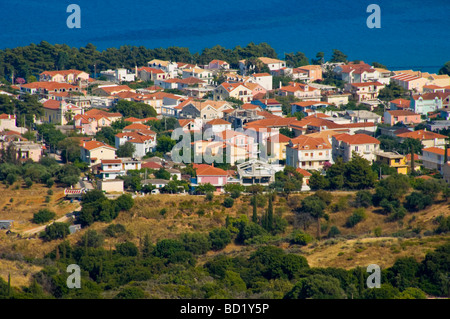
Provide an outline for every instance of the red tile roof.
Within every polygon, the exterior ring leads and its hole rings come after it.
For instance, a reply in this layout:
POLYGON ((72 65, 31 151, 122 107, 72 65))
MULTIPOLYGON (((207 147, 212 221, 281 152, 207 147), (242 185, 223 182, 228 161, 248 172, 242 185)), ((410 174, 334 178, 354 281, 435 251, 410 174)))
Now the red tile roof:
POLYGON ((98 148, 103 147, 111 149, 116 150, 116 148, 102 142, 94 140, 90 140, 92 141, 85 141, 87 142, 81 141, 80 142, 82 147, 85 149, 90 151, 98 148))
MULTIPOLYGON (((429 148, 422 149, 422 152, 427 152, 436 154, 444 156, 445 152, 445 150, 443 148, 431 147, 429 148)), ((448 149, 447 150, 447 154, 450 158, 450 148, 448 149)))
POLYGON ((418 131, 407 132, 396 135, 401 138, 411 138, 421 140, 426 140, 438 138, 439 139, 443 139, 447 138, 447 136, 433 132, 429 131, 421 130, 416 130, 418 131))
POLYGON ((292 147, 292 148, 300 150, 324 149, 331 149, 331 147, 321 138, 316 138, 303 135, 301 135, 293 139, 291 139, 292 147))
POLYGON ((231 124, 231 123, 222 119, 214 119, 210 121, 205 124, 212 125, 224 125, 231 124))
POLYGON ((197 176, 227 176, 227 172, 221 169, 210 165, 204 164, 193 164, 193 168, 197 170, 196 171, 197 176))
POLYGON ((390 115, 395 116, 420 116, 420 115, 411 111, 407 110, 391 110, 387 111, 390 115))
POLYGON ((267 141, 279 143, 287 143, 292 139, 281 133, 276 135, 275 135, 268 138, 267 141))
POLYGON ((380 144, 379 140, 375 138, 365 134, 356 134, 352 135, 344 133, 345 134, 341 134, 335 135, 332 137, 336 139, 336 140, 345 142, 345 143, 353 145, 368 144, 380 144))
POLYGON ((304 176, 302 177, 309 178, 312 174, 305 170, 301 168, 297 168, 296 171, 301 174, 304 176))

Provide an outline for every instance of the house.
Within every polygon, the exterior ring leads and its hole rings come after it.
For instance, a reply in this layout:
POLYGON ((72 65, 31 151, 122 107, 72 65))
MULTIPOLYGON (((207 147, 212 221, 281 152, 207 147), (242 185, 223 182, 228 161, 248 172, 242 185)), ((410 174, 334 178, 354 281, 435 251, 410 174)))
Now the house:
POLYGON ((204 130, 211 130, 211 132, 215 133, 219 133, 227 130, 231 130, 231 123, 226 121, 222 119, 213 119, 205 124, 204 126, 204 130))
POLYGON ((216 101, 223 100, 230 98, 234 98, 246 103, 247 103, 253 100, 252 90, 247 87, 243 84, 239 83, 224 82, 213 90, 214 97, 212 98, 216 101))
POLYGON ((417 124, 422 122, 420 114, 418 114, 408 110, 395 110, 393 111, 388 111, 384 112, 384 114, 383 123, 392 126, 399 122, 404 124, 407 125, 413 124, 417 124))
POLYGON ((138 78, 141 80, 146 82, 151 81, 155 82, 156 85, 161 86, 164 81, 172 78, 170 74, 161 69, 150 67, 144 67, 137 68, 138 78))
POLYGON ((80 91, 79 87, 71 84, 66 83, 52 82, 34 82, 30 83, 24 84, 20 86, 20 94, 38 94, 42 98, 49 98, 49 95, 57 93, 70 92, 78 92, 80 91))
POLYGON ((295 168, 311 169, 315 170, 322 169, 324 164, 332 162, 332 148, 321 138, 315 138, 302 135, 288 141, 290 142, 286 147, 286 164, 295 168))
POLYGON ((378 79, 378 72, 373 67, 366 63, 360 61, 359 63, 355 63, 351 62, 347 64, 341 65, 336 66, 333 70, 337 75, 340 79, 347 83, 359 83, 375 81, 378 79))
POLYGON ((196 178, 192 179, 191 185, 195 187, 196 186, 202 184, 210 183, 212 185, 216 187, 217 192, 224 192, 224 187, 227 183, 227 179, 228 175, 227 172, 219 168, 210 165, 204 164, 193 164, 193 167, 196 171, 196 178))
POLYGON ((378 150, 375 154, 376 158, 376 162, 385 164, 392 168, 396 169, 398 174, 404 174, 404 175, 408 174, 409 169, 409 165, 408 165, 406 156, 400 154, 396 152, 387 152, 380 150, 378 150))
POLYGON ((307 65, 296 68, 294 68, 292 74, 293 72, 293 80, 297 79, 306 81, 307 83, 309 82, 313 82, 318 80, 320 81, 323 79, 322 74, 322 69, 321 65, 307 65))
POLYGON ((333 158, 335 162, 338 157, 341 157, 344 162, 349 162, 352 158, 354 152, 371 163, 376 159, 375 152, 378 152, 380 143, 380 141, 373 137, 365 134, 360 134, 348 135, 350 134, 342 134, 334 135, 332 138, 333 158))
POLYGON ((211 61, 210 61, 208 65, 208 69, 211 70, 226 70, 230 69, 230 64, 225 61, 215 59, 211 61))
POLYGON ((424 130, 419 130, 397 134, 397 136, 402 143, 405 139, 410 138, 420 140, 424 148, 436 147, 440 148, 444 148, 446 143, 447 136, 433 132, 424 130))
POLYGON ((286 147, 291 139, 288 137, 282 134, 278 134, 273 136, 272 136, 267 139, 267 146, 268 152, 270 157, 277 161, 285 160, 286 158, 286 147))
MULTIPOLYGON (((418 157, 422 160, 422 163, 424 168, 433 170, 434 169, 438 170, 441 174, 443 171, 444 166, 445 162, 444 160, 445 158, 445 149, 443 148, 431 147, 430 148, 426 148, 422 149, 422 156, 418 157)), ((447 158, 450 158, 450 149, 447 149, 447 158)))
POLYGON ((10 142, 10 144, 15 150, 18 159, 22 162, 26 162, 27 160, 31 160, 35 162, 39 162, 41 160, 43 151, 43 146, 34 142, 30 141, 27 141, 22 140, 18 141, 14 141, 10 142))
POLYGON ((349 97, 351 97, 351 94, 349 93, 332 93, 326 92, 322 97, 322 101, 326 102, 330 104, 335 104, 333 105, 339 106, 348 104, 349 100, 349 97))
POLYGON ((252 96, 252 100, 255 100, 253 99, 258 98, 266 96, 267 90, 260 85, 256 83, 250 82, 248 82, 244 84, 250 91, 252 96))
POLYGON ((271 72, 273 71, 277 71, 281 69, 286 67, 286 62, 282 60, 265 57, 259 57, 258 60, 260 61, 268 67, 271 72))
POLYGON ((134 73, 124 68, 119 68, 115 70, 111 70, 101 71, 100 74, 105 77, 107 81, 115 83, 128 82, 132 82, 136 80, 137 74, 137 69, 134 73))
POLYGON ((294 82, 290 82, 288 86, 280 87, 277 93, 281 96, 293 96, 302 100, 303 101, 314 101, 321 102, 321 90, 313 87, 307 84, 300 83, 294 82))
POLYGON ((112 96, 119 93, 124 92, 134 92, 136 91, 132 89, 126 85, 103 85, 92 89, 92 94, 102 96, 112 96))
POLYGON ((69 70, 47 71, 40 73, 39 78, 39 82, 53 82, 73 84, 82 84, 87 85, 89 81, 89 74, 83 71, 71 69, 69 70))
POLYGON ((99 141, 93 140, 89 141, 81 141, 81 160, 89 165, 90 167, 97 164, 101 163, 101 160, 108 159, 115 159, 116 155, 116 148, 99 141))
POLYGON ((411 74, 407 73, 399 73, 391 77, 391 81, 402 87, 407 91, 423 92, 423 86, 425 86, 428 82, 428 80, 418 75, 411 74))
POLYGON ((213 119, 222 118, 224 114, 223 111, 228 109, 232 110, 233 108, 228 102, 224 101, 214 101, 210 100, 200 101, 196 101, 192 100, 185 105, 180 113, 180 118, 191 119, 196 119, 196 118, 208 121, 213 119))
POLYGON ((271 91, 273 88, 273 77, 271 74, 267 73, 254 73, 250 75, 249 76, 249 81, 251 81, 258 84, 263 87, 266 91, 271 91))
POLYGON ((256 184, 266 186, 275 181, 275 176, 276 170, 269 164, 260 160, 253 159, 243 163, 237 165, 237 175, 240 181, 240 185, 248 186, 256 184))
MULTIPOLYGON (((125 128, 122 133, 115 134, 115 145, 117 149, 122 145, 128 142, 134 145, 135 149, 133 156, 135 158, 141 158, 147 154, 155 149, 157 143, 156 138, 156 133, 148 129, 136 130, 129 130, 125 131, 125 128)), ((143 125, 141 124, 131 124, 134 125, 143 125)))
POLYGON ((26 128, 16 126, 16 115, 12 114, 13 115, 9 114, 2 113, 1 115, 0 113, 0 131, 4 131, 6 130, 20 132, 18 133, 22 134, 28 131, 26 128))
POLYGON ((389 109, 392 110, 408 110, 410 107, 411 102, 410 101, 402 98, 398 98, 389 102, 389 109))
POLYGON ((352 124, 353 123, 373 123, 377 124, 382 122, 381 121, 382 117, 376 113, 365 110, 347 110, 345 116, 344 114, 344 118, 349 118, 352 124))
POLYGON ((216 141, 196 140, 193 142, 194 148, 194 160, 201 157, 207 162, 211 162, 216 161, 221 162, 225 161, 231 164, 235 164, 237 162, 242 162, 248 159, 249 155, 245 147, 240 147, 234 144, 229 143, 224 141, 216 141))
POLYGON ((179 119, 178 121, 179 127, 180 127, 186 132, 201 132, 202 128, 202 122, 201 120, 193 119, 179 119))
POLYGON ((275 99, 257 99, 259 100, 254 100, 250 103, 256 105, 257 105, 262 109, 271 113, 278 116, 282 116, 283 115, 282 110, 282 106, 280 102, 275 99))
POLYGON ((194 77, 201 80, 205 81, 208 84, 212 84, 213 76, 213 74, 211 70, 207 70, 197 67, 193 67, 195 68, 187 69, 183 70, 182 74, 182 78, 185 79, 190 77, 194 77))
POLYGON ((377 100, 380 90, 386 86, 379 82, 363 82, 361 83, 351 83, 345 85, 345 90, 352 94, 353 98, 360 103, 366 101, 370 101, 377 100))
POLYGON ((412 95, 412 98, 410 102, 410 109, 419 114, 424 115, 428 115, 428 113, 437 111, 443 107, 443 100, 450 96, 450 93, 426 93, 424 94, 416 94, 412 95))
POLYGON ((126 173, 122 168, 122 160, 120 159, 105 159, 100 161, 99 168, 97 172, 98 176, 103 180, 111 180, 116 179, 116 177, 122 176, 126 173))
POLYGON ((178 74, 179 64, 175 62, 161 60, 157 59, 153 59, 147 63, 147 66, 151 68, 158 69, 159 69, 165 72, 170 75, 171 78, 175 78, 178 74))
POLYGON ((165 187, 169 182, 169 180, 161 179, 145 179, 141 181, 142 186, 148 185, 152 185, 156 187, 156 189, 160 189, 165 187))
POLYGON ((232 130, 228 129, 221 132, 215 134, 214 140, 218 141, 222 141, 227 143, 231 145, 235 145, 239 148, 244 149, 249 158, 256 158, 257 146, 253 137, 246 134, 242 131, 238 130, 232 130))
MULTIPOLYGON (((12 141, 27 141, 27 139, 22 136, 20 132, 8 130, 5 130, 0 132, 0 142, 6 142, 8 143, 12 141)), ((1 143, 2 145, 4 144, 2 143, 1 143)))
POLYGON ((296 172, 300 173, 303 177, 302 184, 302 190, 310 190, 309 185, 309 179, 312 175, 311 173, 306 170, 305 170, 301 168, 296 168, 296 172))
POLYGON ((75 116, 83 114, 83 109, 73 104, 67 103, 64 101, 59 101, 51 99, 43 102, 44 114, 42 118, 42 122, 47 123, 58 125, 66 125, 69 121, 73 120, 75 116))
POLYGON ((316 110, 319 108, 327 108, 331 104, 327 102, 309 101, 304 101, 302 102, 295 102, 291 103, 291 114, 293 115, 298 112, 302 112, 306 113, 307 110, 316 110))

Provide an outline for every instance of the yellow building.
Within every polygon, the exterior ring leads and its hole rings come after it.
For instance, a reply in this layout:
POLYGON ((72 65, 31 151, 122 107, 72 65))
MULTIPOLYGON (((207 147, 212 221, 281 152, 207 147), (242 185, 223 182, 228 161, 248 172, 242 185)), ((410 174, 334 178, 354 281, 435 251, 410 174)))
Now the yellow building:
POLYGON ((386 164, 390 167, 395 168, 399 174, 404 174, 405 176, 408 172, 408 165, 406 161, 406 157, 403 155, 393 152, 388 152, 380 151, 375 153, 377 162, 386 164))
POLYGON ((282 134, 277 134, 277 135, 269 137, 267 140, 267 147, 270 153, 271 157, 275 160, 285 160, 286 158, 286 147, 291 139, 288 137, 282 134))

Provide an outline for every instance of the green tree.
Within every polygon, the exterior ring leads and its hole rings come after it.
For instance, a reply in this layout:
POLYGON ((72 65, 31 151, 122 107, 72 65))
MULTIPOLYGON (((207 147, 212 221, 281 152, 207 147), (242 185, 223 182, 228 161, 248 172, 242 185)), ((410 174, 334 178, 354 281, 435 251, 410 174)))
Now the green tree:
POLYGON ((136 149, 135 145, 132 143, 127 141, 123 144, 119 146, 116 153, 118 157, 133 157, 134 152, 135 154, 136 149))
POLYGON ((346 63, 347 61, 347 55, 346 55, 342 52, 336 49, 333 49, 333 50, 330 62, 335 63, 340 63, 338 62, 346 63))
POLYGON ((311 195, 306 197, 306 198, 302 200, 301 205, 296 211, 298 213, 306 213, 310 215, 315 219, 316 219, 317 225, 317 237, 320 241, 321 233, 320 220, 325 214, 326 203, 320 198, 319 197, 314 195, 311 195))
POLYGON ((439 69, 439 74, 441 75, 445 74, 450 75, 450 61, 449 61, 445 63, 443 67, 439 69))
POLYGON ((47 209, 42 209, 33 215, 33 217, 32 222, 38 224, 45 223, 55 218, 56 216, 57 215, 53 212, 47 209))
POLYGON ((305 278, 300 279, 289 293, 285 295, 284 299, 345 299, 345 291, 341 288, 339 280, 333 277, 326 275, 316 274, 318 275, 312 275, 305 278))
POLYGON ((41 233, 40 237, 47 241, 49 241, 59 239, 64 239, 69 233, 69 225, 65 223, 63 223, 55 222, 50 225, 46 226, 45 231, 41 233))
POLYGON ((209 239, 211 243, 211 248, 214 250, 220 250, 226 247, 231 241, 231 234, 229 230, 225 228, 215 228, 210 232, 209 233, 209 239))

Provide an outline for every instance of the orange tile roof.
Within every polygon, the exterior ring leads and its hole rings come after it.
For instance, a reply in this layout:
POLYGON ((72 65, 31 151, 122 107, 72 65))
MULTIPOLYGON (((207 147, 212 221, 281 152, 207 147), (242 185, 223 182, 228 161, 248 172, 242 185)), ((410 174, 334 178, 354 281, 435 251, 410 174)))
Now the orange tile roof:
MULTIPOLYGON (((446 151, 442 148, 434 147, 429 147, 431 148, 426 148, 422 149, 422 152, 427 152, 436 154, 444 156, 445 152, 446 151)), ((450 148, 448 149, 447 150, 447 155, 450 156, 450 148)))
POLYGON ((100 161, 102 162, 100 163, 105 164, 121 164, 122 162, 122 160, 118 159, 105 159, 100 161))
POLYGON ((390 111, 385 111, 388 112, 390 115, 395 116, 419 116, 419 114, 413 112, 408 110, 388 110, 390 111))
POLYGON ((60 74, 61 75, 77 74, 76 75, 83 73, 87 73, 86 72, 78 70, 72 69, 68 70, 64 70, 54 71, 45 71, 39 74, 42 75, 48 75, 52 76, 60 74))
POLYGON ((116 148, 102 142, 94 140, 90 140, 92 141, 85 141, 87 142, 81 141, 80 142, 82 147, 85 149, 90 151, 101 147, 105 147, 111 149, 116 150, 116 148))
POLYGON ((438 138, 439 139, 443 139, 447 138, 447 136, 433 132, 424 130, 416 130, 418 131, 407 132, 396 135, 401 138, 411 138, 421 140, 426 140, 438 138))
POLYGON ((123 128, 123 130, 139 130, 150 129, 150 127, 146 125, 138 123, 134 123, 132 124, 131 124, 123 128))
POLYGON ((193 164, 193 168, 197 170, 196 171, 197 176, 227 176, 227 172, 221 169, 210 165, 204 164, 193 164))
POLYGON ((311 176, 312 174, 305 170, 301 168, 297 168, 296 171, 302 175, 303 175, 303 177, 307 178, 311 176))
POLYGON ((353 145, 358 144, 356 145, 365 144, 380 144, 379 140, 371 136, 364 134, 356 134, 352 135, 344 133, 345 134, 341 134, 335 135, 332 137, 336 139, 336 140, 345 142, 345 143, 353 145))
POLYGON ((255 73, 250 76, 254 77, 259 77, 272 76, 268 73, 255 73))
POLYGON ((290 145, 292 142, 292 148, 300 150, 322 149, 331 149, 331 148, 328 143, 327 143, 321 138, 315 138, 304 135, 301 135, 291 140, 290 145))
POLYGON ((294 117, 289 117, 285 118, 279 117, 275 117, 277 118, 272 118, 259 120, 247 123, 246 126, 249 127, 255 126, 266 127, 286 127, 294 123, 298 123, 299 121, 294 117))
POLYGON ((275 135, 268 138, 267 141, 271 141, 278 143, 287 143, 292 139, 281 133, 276 135, 275 135))
POLYGON ((222 119, 214 119, 210 121, 205 124, 214 125, 224 125, 231 124, 231 123, 222 119))

